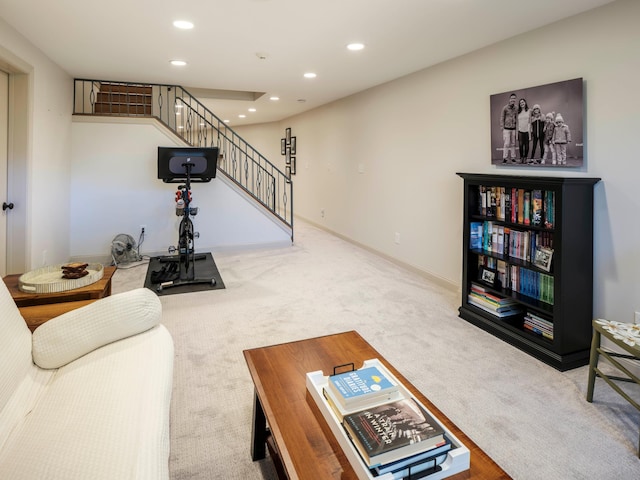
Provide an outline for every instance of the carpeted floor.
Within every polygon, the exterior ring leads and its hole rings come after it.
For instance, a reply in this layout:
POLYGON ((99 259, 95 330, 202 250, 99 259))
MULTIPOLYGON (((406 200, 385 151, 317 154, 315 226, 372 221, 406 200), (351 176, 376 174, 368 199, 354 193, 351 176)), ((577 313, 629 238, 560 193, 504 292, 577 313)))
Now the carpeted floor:
MULTIPOLYGON (((225 280, 226 289, 161 297, 163 321, 173 336, 176 354, 171 417, 171 479, 176 480, 196 479, 271 480, 275 478, 269 461, 251 462, 250 445, 253 387, 242 353, 244 349, 355 329, 363 336, 516 480, 633 479, 640 479, 640 461, 637 457, 640 414, 598 379, 593 404, 586 402, 587 366, 561 373, 457 317, 460 294, 314 227, 297 220, 295 246, 277 249, 215 254, 218 267, 225 280)), ((145 267, 116 271, 112 288, 115 293, 144 285, 145 267)))

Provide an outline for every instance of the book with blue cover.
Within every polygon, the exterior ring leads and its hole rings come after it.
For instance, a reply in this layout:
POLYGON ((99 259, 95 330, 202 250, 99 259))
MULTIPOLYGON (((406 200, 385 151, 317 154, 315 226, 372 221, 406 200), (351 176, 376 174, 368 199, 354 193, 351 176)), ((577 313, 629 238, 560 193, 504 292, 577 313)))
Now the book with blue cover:
POLYGON ((471 222, 470 227, 470 245, 471 249, 480 250, 482 249, 483 229, 483 222, 471 222))
POLYGON ((329 376, 328 383, 328 387, 334 398, 345 408, 352 408, 357 405, 368 404, 377 400, 383 401, 399 390, 397 384, 388 378, 377 367, 373 366, 329 376))

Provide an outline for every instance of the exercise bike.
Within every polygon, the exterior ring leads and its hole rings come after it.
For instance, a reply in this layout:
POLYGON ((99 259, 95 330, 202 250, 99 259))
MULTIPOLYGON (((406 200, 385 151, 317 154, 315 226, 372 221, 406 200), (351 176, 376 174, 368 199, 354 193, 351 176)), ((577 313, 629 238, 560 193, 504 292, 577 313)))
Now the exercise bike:
POLYGON ((194 239, 199 237, 199 233, 194 231, 192 216, 196 216, 198 212, 198 207, 191 207, 191 186, 192 172, 196 172, 198 181, 208 181, 215 176, 215 168, 217 157, 217 148, 208 158, 206 154, 209 149, 191 149, 187 148, 171 149, 169 160, 165 161, 161 159, 166 148, 159 147, 159 177, 166 182, 172 182, 184 180, 184 184, 180 184, 175 195, 176 206, 175 211, 176 215, 182 217, 178 229, 178 242, 177 247, 173 246, 169 247, 170 256, 160 257, 159 262, 165 265, 162 270, 162 274, 166 274, 171 279, 161 280, 156 288, 158 292, 168 288, 186 285, 201 284, 216 285, 216 279, 209 277, 200 278, 196 276, 196 262, 206 258, 206 254, 195 254, 194 239), (210 166, 207 165, 208 159, 214 155, 212 177, 203 176, 202 172, 211 172, 210 166), (205 155, 196 155, 204 150, 205 155))

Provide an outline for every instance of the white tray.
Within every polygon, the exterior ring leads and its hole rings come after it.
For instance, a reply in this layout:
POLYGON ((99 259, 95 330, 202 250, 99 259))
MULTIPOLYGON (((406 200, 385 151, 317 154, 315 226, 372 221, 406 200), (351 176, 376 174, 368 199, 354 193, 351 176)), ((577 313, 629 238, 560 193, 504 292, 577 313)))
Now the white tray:
POLYGON ((18 284, 19 290, 28 293, 53 293, 65 291, 83 287, 94 283, 103 278, 104 272, 104 268, 102 264, 96 263, 91 263, 85 268, 89 273, 83 277, 76 279, 66 279, 62 278, 63 273, 62 268, 63 264, 53 265, 34 270, 20 276, 18 284))
MULTIPOLYGON (((393 480, 393 474, 389 473, 374 477, 349 438, 339 419, 323 395, 323 388, 327 387, 328 377, 323 375, 322 371, 306 373, 306 387, 314 399, 327 423, 332 431, 357 475, 360 480, 393 480)), ((452 442, 453 447, 447 454, 447 458, 440 464, 441 470, 423 478, 430 480, 439 480, 470 469, 470 452, 436 417, 399 382, 397 378, 390 373, 378 359, 366 360, 362 368, 374 366, 399 385, 402 398, 413 398, 432 416, 436 419, 445 432, 446 437, 452 442)))

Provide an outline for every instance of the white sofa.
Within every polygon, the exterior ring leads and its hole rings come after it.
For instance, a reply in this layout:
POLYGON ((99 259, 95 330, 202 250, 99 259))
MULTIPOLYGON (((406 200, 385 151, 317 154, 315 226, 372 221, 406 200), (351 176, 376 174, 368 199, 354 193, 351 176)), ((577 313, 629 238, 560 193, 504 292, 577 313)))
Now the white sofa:
POLYGON ((85 480, 168 479, 169 435, 169 415, 173 369, 173 340, 161 323, 161 304, 156 295, 148 289, 139 289, 108 297, 53 319, 39 327, 31 334, 4 283, 0 282, 0 479, 23 480, 85 480))

